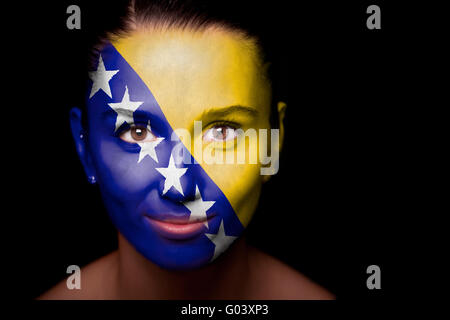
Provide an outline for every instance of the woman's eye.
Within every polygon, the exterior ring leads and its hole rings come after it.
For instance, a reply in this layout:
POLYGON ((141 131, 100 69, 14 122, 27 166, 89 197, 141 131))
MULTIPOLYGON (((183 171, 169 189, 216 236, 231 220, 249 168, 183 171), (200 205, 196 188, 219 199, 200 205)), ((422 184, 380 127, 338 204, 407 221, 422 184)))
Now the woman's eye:
POLYGON ((214 141, 228 141, 236 138, 237 136, 237 129, 230 126, 224 125, 219 125, 211 128, 206 131, 203 137, 204 140, 213 142, 214 141))
POLYGON ((156 138, 147 127, 144 126, 134 125, 132 127, 122 133, 121 132, 120 139, 121 139, 127 142, 133 143, 144 142, 148 142, 156 140, 156 138))

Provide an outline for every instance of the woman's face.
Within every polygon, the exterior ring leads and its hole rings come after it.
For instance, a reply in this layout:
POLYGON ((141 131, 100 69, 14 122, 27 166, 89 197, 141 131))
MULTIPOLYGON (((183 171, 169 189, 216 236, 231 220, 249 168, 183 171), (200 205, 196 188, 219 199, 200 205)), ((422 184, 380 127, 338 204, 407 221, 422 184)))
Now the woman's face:
MULTIPOLYGON (((270 88, 258 59, 256 48, 252 41, 243 38, 237 33, 212 28, 199 32, 177 29, 136 31, 132 35, 113 41, 102 50, 97 67, 89 74, 92 84, 86 93, 88 128, 87 143, 79 141, 81 158, 87 173, 94 175, 99 185, 105 205, 115 226, 136 249, 148 259, 162 267, 172 269, 185 269, 201 266, 215 259, 242 233, 255 211, 264 177, 260 173, 261 164, 249 159, 265 147, 259 144, 259 139, 245 139, 241 131, 269 129, 270 88), (244 152, 244 161, 236 163, 240 153, 244 152)), ((79 128, 79 117, 72 117, 72 128, 79 128)))

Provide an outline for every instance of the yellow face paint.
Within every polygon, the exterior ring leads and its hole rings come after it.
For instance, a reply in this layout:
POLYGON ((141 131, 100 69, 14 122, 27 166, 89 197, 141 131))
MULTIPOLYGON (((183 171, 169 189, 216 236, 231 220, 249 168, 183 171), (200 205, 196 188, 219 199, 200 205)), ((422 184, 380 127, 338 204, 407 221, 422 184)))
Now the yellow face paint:
POLYGON ((184 143, 204 169, 226 196, 243 225, 247 226, 256 208, 263 179, 260 174, 260 163, 249 164, 248 153, 258 154, 258 140, 243 140, 230 148, 224 148, 220 143, 205 141, 205 132, 216 123, 231 122, 236 124, 244 131, 251 129, 269 129, 270 99, 271 101, 270 86, 264 75, 264 70, 259 62, 256 47, 252 40, 246 39, 236 32, 213 28, 200 31, 194 31, 187 29, 148 29, 136 30, 126 37, 113 40, 112 44, 138 74, 151 91, 173 129, 183 128, 190 132, 192 139, 184 143), (219 153, 225 157, 228 153, 245 146, 247 162, 242 164, 232 163, 210 163, 198 157, 199 151, 197 147, 200 142, 214 154, 219 153), (194 121, 202 121, 203 133, 194 132, 194 121))

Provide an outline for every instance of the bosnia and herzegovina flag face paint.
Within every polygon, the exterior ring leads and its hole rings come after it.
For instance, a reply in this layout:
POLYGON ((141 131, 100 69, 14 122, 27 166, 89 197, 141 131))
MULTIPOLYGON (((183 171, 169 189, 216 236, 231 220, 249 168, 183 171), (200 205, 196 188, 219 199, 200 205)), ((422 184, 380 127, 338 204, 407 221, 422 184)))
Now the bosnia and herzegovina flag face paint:
MULTIPOLYGON (((258 164, 207 164, 195 161, 183 141, 173 132, 180 127, 192 132, 194 121, 202 121, 204 130, 200 136, 194 136, 192 140, 205 139, 205 132, 219 126, 232 134, 231 124, 244 130, 248 128, 268 128, 268 91, 258 73, 255 55, 248 44, 226 33, 167 32, 163 34, 142 32, 107 44, 99 54, 97 67, 89 75, 92 84, 86 92, 90 162, 96 175, 105 205, 114 224, 122 234, 141 254, 161 267, 172 269, 185 269, 201 266, 215 259, 241 234, 250 220, 258 201, 262 179, 258 164), (186 153, 191 159, 186 164, 186 153)), ((250 149, 258 146, 248 145, 250 149)))

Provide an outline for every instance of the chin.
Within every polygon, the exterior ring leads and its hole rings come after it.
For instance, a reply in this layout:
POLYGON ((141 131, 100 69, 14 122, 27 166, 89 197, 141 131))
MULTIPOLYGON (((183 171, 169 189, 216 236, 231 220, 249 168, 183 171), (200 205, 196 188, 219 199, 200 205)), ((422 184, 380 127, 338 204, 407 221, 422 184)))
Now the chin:
POLYGON ((203 236, 189 241, 178 241, 163 239, 158 245, 154 244, 150 246, 135 246, 138 252, 142 254, 149 261, 164 269, 174 271, 179 271, 197 269, 207 265, 210 263, 213 256, 214 248, 208 240, 202 239, 207 237, 203 236))

